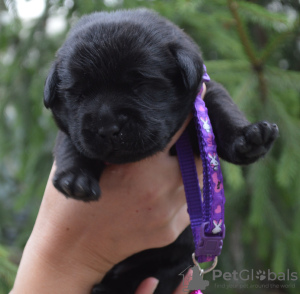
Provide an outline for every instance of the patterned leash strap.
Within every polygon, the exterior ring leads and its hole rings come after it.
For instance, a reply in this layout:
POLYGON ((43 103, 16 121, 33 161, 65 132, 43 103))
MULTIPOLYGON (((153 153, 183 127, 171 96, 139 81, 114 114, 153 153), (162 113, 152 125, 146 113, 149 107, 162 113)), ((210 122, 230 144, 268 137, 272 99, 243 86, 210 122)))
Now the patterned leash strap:
MULTIPOLYGON (((224 214, 224 209, 225 199, 223 187, 223 178, 217 153, 215 139, 210 121, 208 116, 208 112, 204 102, 201 97, 203 89, 203 84, 195 102, 194 117, 196 126, 200 151, 203 167, 203 197, 202 197, 192 148, 187 129, 176 143, 176 147, 185 190, 193 235, 195 248, 195 252, 193 256, 194 263, 198 266, 201 274, 204 274, 212 270, 217 265, 217 258, 221 252, 225 235, 224 214), (208 262, 213 261, 212 266, 205 270, 201 269, 198 263, 208 262)), ((210 79, 204 66, 203 82, 208 82, 210 79)))

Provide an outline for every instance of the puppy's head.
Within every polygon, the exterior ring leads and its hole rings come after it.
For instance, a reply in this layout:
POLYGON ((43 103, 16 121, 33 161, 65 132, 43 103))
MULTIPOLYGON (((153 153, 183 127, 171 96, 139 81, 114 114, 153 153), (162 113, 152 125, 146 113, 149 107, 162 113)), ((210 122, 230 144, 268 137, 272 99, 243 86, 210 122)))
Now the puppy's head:
POLYGON ((171 138, 180 127, 190 112, 200 84, 203 72, 203 64, 199 50, 192 40, 177 27, 166 20, 147 10, 135 10, 110 13, 96 13, 83 17, 70 33, 66 41, 59 51, 46 81, 44 93, 44 102, 46 107, 51 109, 58 126, 69 135, 76 148, 86 156, 112 163, 122 163, 139 160, 164 149, 171 138))

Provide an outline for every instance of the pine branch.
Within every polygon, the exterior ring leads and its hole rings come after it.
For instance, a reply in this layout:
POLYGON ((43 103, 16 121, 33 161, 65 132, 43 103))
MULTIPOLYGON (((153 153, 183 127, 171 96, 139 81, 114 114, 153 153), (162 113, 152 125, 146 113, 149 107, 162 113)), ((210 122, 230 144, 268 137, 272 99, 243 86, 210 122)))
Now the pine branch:
POLYGON ((270 56, 275 50, 277 50, 279 45, 283 43, 284 40, 293 34, 293 30, 289 30, 285 32, 276 37, 268 43, 268 44, 261 54, 260 59, 263 64, 270 56))
POLYGON ((228 6, 236 22, 236 24, 237 30, 243 46, 246 54, 250 60, 252 65, 259 66, 259 60, 257 60, 256 55, 257 55, 255 52, 247 33, 246 34, 246 29, 238 12, 238 3, 232 0, 228 0, 228 6))
POLYGON ((252 67, 256 73, 259 83, 259 85, 261 101, 264 102, 266 101, 268 94, 268 89, 266 79, 264 75, 264 65, 260 59, 256 57, 258 55, 255 51, 248 36, 246 29, 240 16, 238 12, 238 4, 237 2, 232 0, 228 0, 228 6, 236 22, 236 25, 238 33, 246 54, 248 57, 251 63, 252 67))
POLYGON ((260 57, 261 62, 264 63, 270 56, 278 47, 279 45, 283 43, 284 39, 285 39, 293 33, 291 31, 287 31, 287 32, 281 34, 274 39, 270 42, 268 44, 264 50, 263 51, 260 57))
POLYGON ((239 2, 239 11, 241 11, 246 18, 253 21, 253 22, 261 24, 264 27, 270 27, 274 29, 274 24, 282 24, 286 26, 288 26, 288 21, 287 17, 284 13, 280 13, 272 12, 266 9, 262 6, 258 5, 255 3, 240 1, 239 2))

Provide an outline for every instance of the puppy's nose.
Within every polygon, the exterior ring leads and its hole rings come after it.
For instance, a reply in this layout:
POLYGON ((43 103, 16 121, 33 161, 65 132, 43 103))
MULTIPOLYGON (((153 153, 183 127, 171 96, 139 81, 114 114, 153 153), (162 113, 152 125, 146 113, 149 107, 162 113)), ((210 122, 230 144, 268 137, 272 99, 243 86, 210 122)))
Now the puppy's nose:
POLYGON ((111 139, 115 138, 119 135, 120 129, 118 125, 114 124, 110 125, 107 126, 103 127, 102 127, 98 129, 98 134, 99 134, 101 138, 106 139, 111 139))

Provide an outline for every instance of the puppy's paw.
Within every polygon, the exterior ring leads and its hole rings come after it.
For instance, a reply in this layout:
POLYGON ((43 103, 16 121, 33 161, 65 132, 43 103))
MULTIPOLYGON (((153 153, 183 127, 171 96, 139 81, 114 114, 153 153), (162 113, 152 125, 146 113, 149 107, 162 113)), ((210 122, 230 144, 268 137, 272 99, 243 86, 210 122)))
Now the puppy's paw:
POLYGON ((79 170, 73 169, 65 171, 56 173, 53 179, 53 183, 56 189, 63 193, 67 197, 87 202, 92 201, 97 201, 101 195, 98 181, 90 174, 83 170, 79 170))
POLYGON ((277 125, 264 121, 252 124, 245 127, 242 131, 242 135, 236 138, 233 145, 234 157, 236 163, 241 164, 247 164, 252 163, 262 157, 268 152, 276 138, 277 138, 279 134, 279 130, 277 125))

